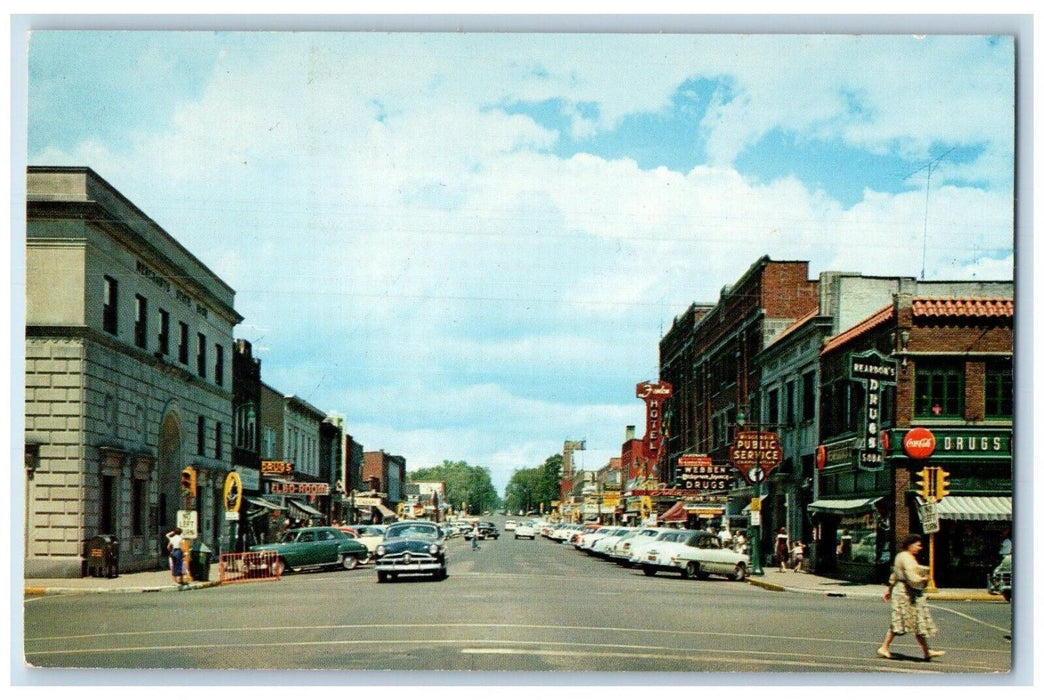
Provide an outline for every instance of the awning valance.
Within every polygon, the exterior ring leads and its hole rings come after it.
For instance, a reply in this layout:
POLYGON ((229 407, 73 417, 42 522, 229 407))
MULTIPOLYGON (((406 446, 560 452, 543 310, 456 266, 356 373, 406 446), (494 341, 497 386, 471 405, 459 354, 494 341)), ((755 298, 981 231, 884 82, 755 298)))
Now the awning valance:
POLYGON ((287 503, 291 510, 295 510, 307 517, 325 517, 322 512, 304 502, 292 499, 287 499, 287 503))
POLYGON ((939 519, 978 521, 1012 521, 1012 500, 1010 496, 946 496, 936 504, 939 519))
POLYGON ((396 513, 385 506, 385 505, 379 503, 375 506, 384 518, 396 517, 396 513))
POLYGON ((870 497, 872 498, 851 499, 817 500, 808 505, 808 510, 814 513, 843 515, 853 513, 870 510, 880 500, 880 497, 870 497))

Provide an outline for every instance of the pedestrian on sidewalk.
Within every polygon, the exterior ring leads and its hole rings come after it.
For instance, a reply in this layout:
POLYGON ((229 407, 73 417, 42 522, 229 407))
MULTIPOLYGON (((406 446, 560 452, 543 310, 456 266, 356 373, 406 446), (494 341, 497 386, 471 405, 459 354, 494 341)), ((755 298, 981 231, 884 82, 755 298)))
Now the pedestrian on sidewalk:
POLYGON ((473 522, 472 537, 472 551, 479 549, 478 541, 479 537, 479 530, 478 521, 473 522))
POLYGON ((877 656, 891 659, 890 645, 895 637, 912 632, 921 648, 925 661, 944 655, 946 651, 930 649, 927 640, 938 632, 930 613, 924 589, 928 581, 928 568, 919 563, 916 557, 923 547, 921 536, 912 533, 903 540, 901 552, 896 556, 889 582, 889 587, 883 598, 891 603, 890 625, 881 647, 877 651, 877 656))
POLYGON ((800 573, 804 558, 804 545, 801 540, 797 540, 794 544, 791 550, 791 556, 790 561, 792 569, 796 572, 800 573))
POLYGON ((180 588, 186 585, 185 578, 185 559, 182 547, 183 538, 181 527, 176 527, 166 534, 168 541, 167 549, 169 554, 171 572, 174 583, 180 588))
POLYGON ((783 572, 787 570, 787 563, 790 553, 790 548, 788 535, 785 527, 780 527, 776 537, 774 554, 779 572, 783 572))

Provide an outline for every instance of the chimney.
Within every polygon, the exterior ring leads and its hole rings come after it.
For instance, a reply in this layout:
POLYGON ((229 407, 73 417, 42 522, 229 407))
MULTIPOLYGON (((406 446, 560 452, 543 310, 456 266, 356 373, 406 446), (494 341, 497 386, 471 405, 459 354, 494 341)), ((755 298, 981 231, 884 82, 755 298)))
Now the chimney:
POLYGON ((635 439, 635 431, 636 429, 634 425, 627 425, 625 432, 625 441, 630 441, 635 439))

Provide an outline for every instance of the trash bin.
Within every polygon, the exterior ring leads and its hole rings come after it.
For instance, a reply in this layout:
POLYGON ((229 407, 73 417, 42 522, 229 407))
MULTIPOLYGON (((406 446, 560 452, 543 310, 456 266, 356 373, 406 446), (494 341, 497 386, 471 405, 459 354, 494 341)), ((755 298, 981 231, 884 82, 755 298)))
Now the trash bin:
POLYGON ((189 573, 192 579, 196 581, 209 581, 209 572, 211 560, 212 549, 199 540, 195 540, 191 546, 189 562, 189 573))
POLYGON ((119 540, 114 535, 105 534, 96 536, 88 540, 86 556, 87 572, 88 576, 114 578, 118 576, 119 553, 119 540))

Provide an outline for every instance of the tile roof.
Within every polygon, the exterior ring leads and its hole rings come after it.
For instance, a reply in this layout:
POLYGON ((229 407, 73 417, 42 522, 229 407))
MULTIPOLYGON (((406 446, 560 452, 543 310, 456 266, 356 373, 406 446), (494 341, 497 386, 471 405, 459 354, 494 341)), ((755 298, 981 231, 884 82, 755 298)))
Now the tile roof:
POLYGON ((1000 317, 1013 318, 1014 306, 1014 300, 1010 298, 914 298, 912 302, 912 312, 915 317, 1000 317))
POLYGON ((893 304, 889 304, 873 314, 863 321, 856 325, 830 339, 824 346, 820 353, 821 356, 826 354, 843 345, 850 340, 859 336, 884 323, 893 317, 894 309, 893 304))

